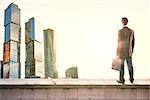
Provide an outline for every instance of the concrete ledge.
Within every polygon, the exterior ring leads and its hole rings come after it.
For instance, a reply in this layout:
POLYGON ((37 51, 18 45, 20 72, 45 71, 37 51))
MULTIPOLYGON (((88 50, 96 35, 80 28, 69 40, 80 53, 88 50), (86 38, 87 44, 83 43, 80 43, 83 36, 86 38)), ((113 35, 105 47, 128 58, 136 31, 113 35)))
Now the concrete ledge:
POLYGON ((115 82, 117 81, 112 79, 110 80, 96 79, 1 79, 0 82, 0 100, 150 100, 150 80, 135 80, 134 84, 129 83, 127 80, 125 85, 122 85, 115 82))
POLYGON ((54 85, 54 82, 50 79, 0 79, 0 85, 54 85))
POLYGON ((150 85, 131 85, 133 86, 129 85, 54 85, 56 86, 50 85, 0 85, 0 89, 61 89, 59 88, 64 89, 77 89, 81 88, 80 89, 84 88, 89 89, 95 88, 100 89, 98 88, 103 89, 115 89, 113 88, 118 89, 150 89, 150 85))
POLYGON ((150 80, 146 79, 140 80, 135 80, 134 84, 132 84, 128 81, 123 85, 115 82, 117 81, 113 79, 0 79, 0 88, 123 88, 121 89, 125 88, 129 88, 133 89, 134 88, 142 88, 140 89, 150 88, 150 80))

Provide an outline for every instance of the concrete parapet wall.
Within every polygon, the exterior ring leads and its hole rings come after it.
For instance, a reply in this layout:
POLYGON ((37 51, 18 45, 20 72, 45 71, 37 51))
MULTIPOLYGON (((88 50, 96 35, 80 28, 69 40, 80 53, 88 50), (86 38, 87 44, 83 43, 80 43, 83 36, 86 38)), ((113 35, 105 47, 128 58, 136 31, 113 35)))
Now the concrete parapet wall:
POLYGON ((150 86, 148 83, 149 81, 145 84, 139 81, 135 83, 139 83, 137 84, 129 84, 129 83, 124 85, 118 84, 112 81, 105 80, 68 80, 54 79, 56 80, 48 79, 41 79, 29 80, 31 79, 25 80, 21 80, 15 79, 17 80, 0 80, 0 100, 150 100, 150 96, 149 98, 150 92, 150 86), (101 83, 96 83, 96 81, 99 82, 101 83), (109 83, 109 84, 107 83, 108 81, 109 83), (81 81, 81 85, 80 83, 81 81))

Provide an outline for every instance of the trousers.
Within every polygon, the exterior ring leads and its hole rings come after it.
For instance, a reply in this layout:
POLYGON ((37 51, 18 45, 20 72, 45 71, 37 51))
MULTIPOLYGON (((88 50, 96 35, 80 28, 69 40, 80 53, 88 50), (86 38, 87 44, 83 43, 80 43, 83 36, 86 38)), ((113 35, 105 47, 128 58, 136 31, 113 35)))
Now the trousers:
POLYGON ((133 70, 132 57, 128 57, 124 59, 122 59, 122 61, 120 73, 120 77, 119 75, 120 80, 124 80, 124 63, 126 60, 128 69, 129 73, 130 79, 131 80, 135 79, 133 77, 134 71, 133 70))

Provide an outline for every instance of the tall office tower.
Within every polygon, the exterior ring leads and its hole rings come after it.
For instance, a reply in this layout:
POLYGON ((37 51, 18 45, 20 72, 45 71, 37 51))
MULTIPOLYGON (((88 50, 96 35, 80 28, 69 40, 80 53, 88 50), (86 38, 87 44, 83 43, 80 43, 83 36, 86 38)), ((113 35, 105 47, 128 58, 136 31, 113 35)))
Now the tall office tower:
POLYGON ((2 78, 3 74, 3 69, 2 71, 3 65, 3 61, 0 61, 0 78, 2 78))
POLYGON ((65 71, 66 77, 67 78, 78 78, 78 68, 75 66, 69 68, 65 71))
POLYGON ((44 31, 44 36, 43 34, 44 38, 44 59, 45 71, 45 75, 46 79, 48 77, 54 78, 58 78, 58 74, 56 70, 56 62, 55 47, 55 35, 53 30, 49 29, 45 30, 44 31))
POLYGON ((5 11, 4 21, 5 33, 4 41, 3 58, 3 78, 20 78, 20 49, 21 37, 21 33, 20 16, 20 10, 16 4, 11 3, 5 11))
POLYGON ((28 20, 29 21, 25 23, 25 37, 26 51, 26 55, 25 70, 25 76, 26 78, 37 77, 44 77, 44 68, 42 60, 42 46, 41 41, 42 37, 41 37, 43 32, 39 23, 32 17, 32 18, 28 20))

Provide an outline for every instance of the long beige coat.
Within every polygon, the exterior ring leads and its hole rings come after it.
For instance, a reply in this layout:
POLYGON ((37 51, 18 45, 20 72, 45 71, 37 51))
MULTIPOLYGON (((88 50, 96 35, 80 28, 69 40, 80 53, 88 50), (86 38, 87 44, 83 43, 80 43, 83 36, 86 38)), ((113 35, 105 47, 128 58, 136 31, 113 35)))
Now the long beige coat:
POLYGON ((132 56, 132 42, 134 33, 133 30, 132 30, 127 27, 123 27, 122 29, 118 31, 118 43, 117 52, 117 56, 118 56, 122 59, 124 59, 128 57, 132 56))

